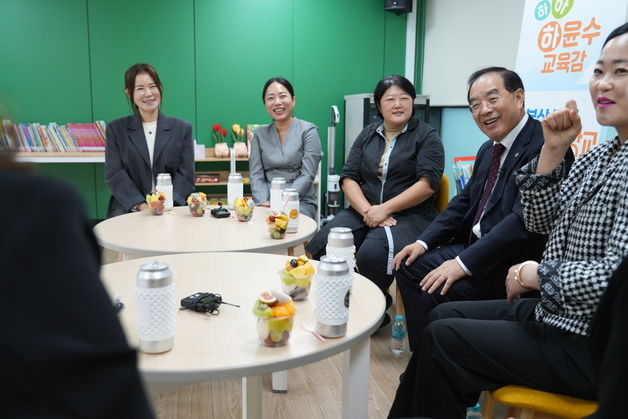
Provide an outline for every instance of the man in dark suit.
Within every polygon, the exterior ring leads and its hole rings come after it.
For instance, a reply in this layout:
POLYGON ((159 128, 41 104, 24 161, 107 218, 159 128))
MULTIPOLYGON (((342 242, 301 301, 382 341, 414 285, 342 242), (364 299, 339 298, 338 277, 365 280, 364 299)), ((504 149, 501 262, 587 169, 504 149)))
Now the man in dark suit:
MULTIPOLYGON (((468 100, 473 117, 480 130, 490 138, 480 148, 476 157, 474 172, 464 190, 454 197, 447 207, 430 225, 417 240, 400 251, 393 260, 397 284, 400 289, 405 307, 410 349, 418 348, 418 340, 426 324, 428 313, 438 304, 449 301, 505 298, 505 279, 509 266, 525 260, 539 260, 547 237, 532 234, 525 229, 519 194, 513 175, 515 171, 539 154, 543 141, 541 123, 525 113, 525 94, 522 81, 516 73, 501 67, 490 67, 475 72, 469 79, 468 100)), ((568 160, 573 163, 573 154, 569 152, 568 160)))

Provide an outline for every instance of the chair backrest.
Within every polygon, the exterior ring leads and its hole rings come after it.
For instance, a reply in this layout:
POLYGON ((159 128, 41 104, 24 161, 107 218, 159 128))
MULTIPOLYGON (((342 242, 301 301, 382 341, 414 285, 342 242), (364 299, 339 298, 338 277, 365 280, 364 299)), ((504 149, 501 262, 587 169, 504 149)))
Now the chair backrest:
POLYGON ((437 196, 436 201, 437 199, 437 207, 439 212, 441 212, 447 207, 449 200, 449 180, 447 176, 443 173, 441 180, 439 188, 436 194, 437 196))

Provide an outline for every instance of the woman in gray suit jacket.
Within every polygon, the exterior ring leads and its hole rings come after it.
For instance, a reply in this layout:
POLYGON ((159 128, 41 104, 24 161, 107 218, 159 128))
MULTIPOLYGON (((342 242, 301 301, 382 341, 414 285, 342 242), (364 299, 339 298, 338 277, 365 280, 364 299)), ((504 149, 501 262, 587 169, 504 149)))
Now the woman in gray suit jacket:
POLYGON ((283 177, 286 181, 286 187, 298 189, 301 213, 315 219, 318 203, 317 191, 313 183, 322 154, 318 129, 314 124, 295 118, 292 113, 296 102, 292 85, 285 78, 275 77, 265 83, 262 94, 262 98, 269 116, 273 119, 273 123, 257 128, 252 141, 249 162, 252 195, 255 203, 261 206, 269 206, 270 183, 274 177, 283 177))
POLYGON ((125 74, 125 92, 133 108, 134 114, 109 122, 106 131, 105 168, 105 181, 111 192, 107 214, 107 218, 133 211, 138 211, 148 208, 144 197, 155 188, 155 180, 158 173, 169 173, 172 179, 174 205, 185 205, 187 196, 194 191, 194 158, 191 124, 180 119, 168 117, 159 111, 162 95, 162 84, 156 71, 150 64, 139 63, 130 67, 125 74))

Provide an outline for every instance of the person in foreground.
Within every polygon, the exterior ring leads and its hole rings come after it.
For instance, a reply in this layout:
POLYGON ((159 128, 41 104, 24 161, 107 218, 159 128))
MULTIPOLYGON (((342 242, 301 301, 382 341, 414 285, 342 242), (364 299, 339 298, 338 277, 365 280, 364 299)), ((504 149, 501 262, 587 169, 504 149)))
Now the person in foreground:
MULTIPOLYGON (((437 214, 435 192, 439 186, 443 170, 444 153, 440 137, 431 126, 413 117, 414 109, 415 89, 411 82, 397 74, 379 80, 374 92, 374 100, 383 122, 371 124, 364 128, 355 141, 342 171, 340 182, 350 207, 341 211, 316 234, 305 248, 316 260, 325 255, 328 234, 332 227, 347 227, 352 230, 357 251, 356 264, 359 272, 375 283, 385 294, 388 308, 392 300, 387 291, 392 282, 392 259, 394 254, 417 237, 429 224, 437 214)), ((390 321, 386 314, 383 324, 390 321)))
POLYGON ((173 186, 173 202, 175 206, 185 206, 188 195, 194 191, 194 156, 191 123, 164 115, 159 109, 163 94, 163 89, 159 76, 152 65, 144 63, 139 63, 132 66, 126 71, 124 79, 126 93, 134 114, 107 123, 106 133, 105 162, 105 181, 112 195, 109 202, 107 213, 107 218, 134 211, 140 211, 147 208, 146 195, 154 190, 157 174, 162 173, 170 173, 173 186))
POLYGON ((628 92, 628 23, 610 33, 605 43, 589 84, 598 123, 616 128, 618 137, 599 145, 578 159, 566 180, 561 180, 564 167, 563 157, 580 130, 581 125, 575 102, 569 101, 564 109, 552 114, 543 122, 544 144, 540 156, 516 173, 517 182, 521 191, 526 225, 531 231, 550 234, 541 263, 527 261, 511 267, 506 278, 507 301, 458 302, 443 304, 430 312, 430 323, 422 335, 419 349, 413 355, 399 386, 389 417, 424 416, 439 418, 463 418, 466 407, 475 404, 481 392, 512 384, 589 399, 596 399, 597 391, 591 354, 589 334, 593 315, 613 273, 628 254, 628 92), (540 290, 540 299, 517 298, 529 289, 540 290))
POLYGON ((0 187, 4 200, 0 208, 0 265, 2 269, 0 276, 0 317, 3 321, 0 336, 0 374, 5 384, 0 394, 1 417, 9 418, 152 418, 153 414, 142 385, 136 363, 136 353, 128 344, 109 297, 99 278, 99 249, 88 222, 83 202, 76 190, 65 183, 36 174, 13 162, 0 137, 0 187))
POLYGON ((300 212, 316 220, 318 203, 317 189, 313 183, 322 155, 318 129, 314 124, 294 117, 293 112, 296 102, 293 87, 289 81, 279 76, 268 80, 263 87, 262 100, 269 116, 273 119, 273 123, 259 127, 254 131, 249 160, 249 169, 253 201, 259 206, 270 206, 270 185, 274 177, 284 177, 287 188, 296 188, 299 194, 300 212))
POLYGON ((628 349, 628 258, 625 258, 609 282, 608 287, 603 295, 593 321, 591 332, 591 348, 593 365, 597 382, 597 398, 599 406, 598 410, 586 419, 612 419, 619 418, 625 415, 625 390, 628 386, 628 363, 626 356, 628 349))
MULTIPOLYGON (((405 308, 410 350, 414 350, 427 321, 428 313, 437 305, 446 301, 496 299, 505 297, 504 276, 512 264, 529 259, 539 260, 546 240, 545 234, 529 234, 524 225, 519 192, 514 179, 514 172, 540 153, 543 142, 541 123, 525 113, 525 95, 523 83, 517 73, 501 67, 488 67, 471 74, 468 83, 468 99, 471 113, 478 127, 490 140, 483 143, 477 154, 473 174, 465 187, 423 233, 413 238, 414 242, 402 249, 394 258, 395 277, 401 293, 405 308)), ((568 168, 573 160, 573 153, 568 150, 568 168)))

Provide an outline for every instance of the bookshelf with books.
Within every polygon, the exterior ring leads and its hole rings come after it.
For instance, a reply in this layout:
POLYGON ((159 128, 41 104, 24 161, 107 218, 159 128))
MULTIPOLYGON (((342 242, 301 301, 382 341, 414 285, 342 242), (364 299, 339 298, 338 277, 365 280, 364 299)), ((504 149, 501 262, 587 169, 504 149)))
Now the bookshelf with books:
POLYGON ((0 129, 0 141, 10 144, 17 148, 18 153, 24 156, 41 157, 41 156, 58 157, 64 156, 73 157, 95 153, 99 153, 96 157, 102 156, 105 149, 105 121, 99 121, 88 123, 68 123, 64 125, 58 125, 55 121, 48 124, 32 123, 14 123, 8 120, 3 120, 0 129))
MULTIPOLYGON (((90 216, 95 219, 105 219, 109 192, 104 182, 104 173, 105 123, 101 121, 80 124, 70 123, 64 125, 31 123, 14 123, 4 120, 0 125, 0 141, 17 145, 16 161, 37 164, 38 171, 68 180, 81 190, 87 204, 90 216)), ((226 200, 230 158, 215 157, 214 148, 206 148, 204 157, 195 159, 196 179, 196 189, 207 194, 211 202, 226 200)), ((248 158, 236 158, 236 170, 243 175, 245 196, 250 196, 250 187, 248 179, 248 158)))

